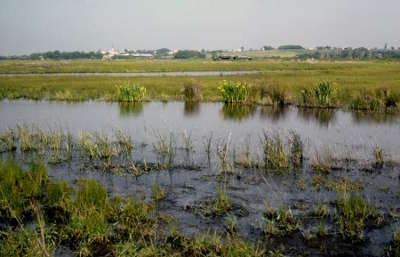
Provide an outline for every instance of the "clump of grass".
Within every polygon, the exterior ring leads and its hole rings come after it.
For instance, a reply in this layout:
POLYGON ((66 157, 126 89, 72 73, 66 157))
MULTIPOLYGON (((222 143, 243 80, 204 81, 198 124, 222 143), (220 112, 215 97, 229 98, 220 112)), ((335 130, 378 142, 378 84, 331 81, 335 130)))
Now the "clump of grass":
POLYGON ((39 200, 42 196, 42 188, 47 182, 48 174, 47 170, 42 163, 34 161, 28 171, 24 172, 22 170, 17 164, 11 161, 0 163, 0 216, 6 220, 15 219, 18 221, 26 215, 31 215, 32 211, 30 207, 30 201, 39 200))
POLYGON ((306 88, 300 91, 301 100, 300 103, 301 106, 310 107, 331 107, 334 102, 334 97, 335 89, 332 82, 328 81, 320 81, 314 88, 310 89, 306 88))
POLYGON ((227 232, 233 235, 234 234, 237 232, 237 220, 236 216, 232 215, 228 215, 225 220, 226 222, 226 226, 227 232))
POLYGON ((383 149, 377 146, 375 146, 373 150, 373 153, 375 160, 374 166, 377 168, 382 168, 384 163, 384 154, 383 149))
POLYGON ((249 96, 249 91, 248 87, 246 83, 239 82, 229 81, 224 80, 218 87, 218 89, 223 99, 226 103, 242 103, 247 101, 249 96))
POLYGON ((200 100, 201 96, 201 85, 193 81, 189 81, 184 83, 184 93, 185 101, 196 101, 200 100))
POLYGON ((217 216, 221 216, 225 214, 231 210, 232 208, 232 202, 228 196, 226 191, 227 190, 220 187, 220 188, 217 189, 217 197, 215 200, 212 205, 212 211, 213 215, 217 216))
POLYGON ((397 110, 399 100, 399 96, 395 94, 384 88, 382 89, 378 89, 373 92, 365 90, 361 90, 351 101, 350 106, 351 109, 356 110, 371 111, 376 112, 381 111, 388 112, 392 112, 397 110))
POLYGON ((27 257, 41 256, 45 257, 49 256, 53 256, 56 248, 56 237, 54 227, 46 228, 42 220, 38 220, 35 228, 31 229, 26 229, 21 227, 14 229, 9 229, 5 231, 2 231, 2 234, 0 238, 0 256, 29 256, 27 257))
POLYGON ((270 85, 267 87, 261 87, 261 93, 260 93, 262 98, 266 96, 267 96, 271 99, 273 106, 282 107, 287 103, 287 95, 286 91, 283 87, 282 88, 278 82, 274 82, 274 83, 270 85))
POLYGON ((208 135, 204 144, 204 150, 207 156, 207 159, 210 164, 211 159, 212 145, 213 135, 212 131, 209 135, 209 137, 208 135))
POLYGON ((289 235, 295 232, 300 230, 301 224, 299 220, 295 217, 290 209, 280 208, 279 210, 275 210, 271 208, 266 204, 264 215, 265 220, 264 231, 265 235, 269 237, 284 237, 289 235))
POLYGON ((155 214, 154 204, 138 201, 131 198, 125 198, 120 196, 116 196, 109 201, 107 212, 107 219, 112 223, 116 224, 115 230, 118 240, 122 241, 126 240, 135 242, 135 244, 142 243, 147 243, 143 240, 154 240, 155 238, 158 225, 158 220, 155 214))
POLYGON ((17 125, 18 132, 18 136, 21 146, 21 150, 24 151, 28 151, 35 150, 34 143, 34 135, 32 131, 25 125, 17 125))
POLYGON ((136 85, 132 85, 128 83, 117 87, 117 93, 119 101, 124 102, 139 102, 143 100, 146 94, 146 88, 142 86, 136 85))
POLYGON ((166 195, 165 191, 160 187, 158 183, 155 182, 152 187, 152 199, 156 202, 160 201, 164 199, 165 199, 166 195))
POLYGON ((217 157, 217 163, 218 167, 219 175, 233 174, 234 172, 234 164, 230 156, 230 152, 231 134, 229 134, 228 139, 220 144, 217 145, 216 153, 217 157))
POLYGON ((116 137, 116 142, 120 148, 121 152, 125 154, 126 155, 130 155, 133 149, 133 145, 131 136, 119 129, 118 129, 114 131, 115 139, 116 137))
POLYGON ((294 168, 298 168, 302 167, 304 157, 303 156, 303 143, 299 134, 298 135, 295 131, 291 131, 290 133, 290 137, 289 141, 290 145, 290 159, 291 163, 294 168))
POLYGON ((343 239, 349 240, 353 242, 357 242, 363 240, 364 236, 364 229, 368 218, 371 218, 375 213, 375 206, 369 204, 365 202, 364 198, 358 195, 354 194, 350 194, 350 196, 345 195, 338 200, 337 206, 337 210, 339 214, 338 219, 339 230, 341 234, 343 239))
POLYGON ((158 139, 154 144, 153 142, 153 148, 154 152, 158 155, 160 168, 169 169, 173 167, 176 154, 176 147, 177 149, 175 136, 171 133, 170 132, 169 136, 164 136, 160 134, 156 134, 156 135, 158 139))
POLYGON ((317 207, 313 212, 312 215, 320 219, 324 219, 329 217, 330 215, 329 211, 326 205, 319 203, 317 207))
POLYGON ((320 173, 326 174, 330 173, 333 167, 334 161, 334 159, 330 150, 327 149, 321 153, 317 151, 314 156, 312 160, 312 167, 313 171, 320 173))
POLYGON ((10 152, 15 151, 17 148, 17 140, 15 131, 12 129, 7 129, 7 130, 1 133, 0 136, 0 152, 6 152, 4 151, 10 152))
POLYGON ((328 229, 325 223, 326 222, 320 221, 317 226, 317 230, 316 232, 317 236, 322 237, 324 237, 328 235, 328 229))
POLYGON ((400 256, 400 231, 394 231, 392 235, 392 239, 387 249, 387 252, 388 256, 392 257, 396 257, 400 256))
POLYGON ((264 133, 264 140, 263 144, 264 154, 264 160, 265 168, 268 170, 278 171, 282 171, 288 169, 289 167, 289 156, 285 153, 283 145, 280 138, 278 134, 274 135, 276 136, 271 136, 266 133, 264 133))

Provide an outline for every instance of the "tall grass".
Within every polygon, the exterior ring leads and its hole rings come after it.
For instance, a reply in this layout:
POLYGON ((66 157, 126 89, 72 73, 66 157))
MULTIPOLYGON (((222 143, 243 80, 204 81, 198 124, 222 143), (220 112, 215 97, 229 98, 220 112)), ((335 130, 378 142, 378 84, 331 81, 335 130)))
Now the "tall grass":
POLYGON ((247 101, 249 96, 249 91, 248 87, 246 83, 239 82, 229 81, 224 80, 223 82, 219 84, 218 89, 225 103, 243 103, 247 101))
POLYGON ((142 86, 136 85, 132 85, 127 83, 127 84, 122 85, 117 87, 118 100, 122 102, 139 102, 143 100, 146 94, 146 88, 142 86))
POLYGON ((304 88, 304 89, 300 91, 300 105, 306 107, 330 107, 334 105, 335 101, 334 95, 335 91, 335 89, 332 82, 330 81, 320 81, 317 85, 312 88, 304 88))

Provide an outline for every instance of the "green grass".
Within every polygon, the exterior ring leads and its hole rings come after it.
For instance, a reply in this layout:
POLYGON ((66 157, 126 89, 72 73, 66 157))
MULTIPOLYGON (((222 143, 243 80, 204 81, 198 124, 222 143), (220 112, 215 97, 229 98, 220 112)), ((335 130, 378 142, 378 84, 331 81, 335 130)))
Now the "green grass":
POLYGON ((0 162, 0 208, 2 225, 0 229, 0 256, 53 256, 56 249, 61 246, 68 246, 78 256, 180 256, 184 257, 195 256, 265 256, 265 250, 242 239, 237 235, 207 232, 189 237, 184 236, 174 229, 168 233, 168 221, 155 208, 152 202, 141 201, 128 197, 115 196, 111 197, 107 194, 105 186, 93 180, 79 180, 76 187, 71 187, 64 182, 47 179, 47 169, 39 162, 35 163, 28 169, 24 170, 18 165, 12 161, 0 162), (11 218, 17 219, 19 224, 3 223, 11 218), (13 215, 8 217, 6 210, 12 210, 13 215), (31 215, 22 215, 29 212, 31 215))
POLYGON ((272 104, 275 95, 279 98, 274 101, 287 103, 302 104, 302 90, 312 90, 322 81, 330 81, 335 87, 334 99, 329 99, 337 106, 363 109, 366 103, 371 110, 371 100, 366 99, 365 95, 382 103, 379 107, 384 107, 400 97, 400 62, 367 61, 363 62, 318 62, 314 63, 289 61, 217 62, 196 60, 198 61, 128 61, 102 62, 98 61, 44 62, 0 62, 0 72, 31 72, 39 66, 47 65, 43 72, 84 72, 86 66, 89 71, 107 72, 174 70, 259 70, 264 72, 259 74, 224 77, 217 76, 201 77, 137 77, 133 78, 123 77, 63 77, 38 77, 33 75, 25 77, 0 77, 0 98, 16 99, 21 98, 55 100, 82 100, 97 99, 109 101, 118 101, 117 85, 130 84, 139 85, 147 89, 144 100, 185 100, 185 86, 189 83, 201 85, 201 94, 198 98, 204 101, 223 101, 223 97, 219 94, 218 85, 225 79, 245 83, 249 86, 249 101, 262 104, 272 104), (274 88, 264 85, 279 84, 278 94, 272 92, 274 88), (381 96, 388 92, 389 96, 381 96))

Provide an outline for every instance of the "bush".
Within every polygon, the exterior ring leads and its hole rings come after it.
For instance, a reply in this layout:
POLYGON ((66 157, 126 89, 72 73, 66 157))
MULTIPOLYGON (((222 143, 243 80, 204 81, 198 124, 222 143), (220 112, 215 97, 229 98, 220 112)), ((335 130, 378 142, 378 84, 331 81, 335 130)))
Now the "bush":
POLYGON ((199 99, 201 96, 201 89, 200 85, 193 81, 189 81, 184 83, 184 92, 185 100, 188 101, 194 101, 199 100, 199 99))
POLYGON ((146 88, 138 85, 134 85, 126 84, 127 85, 118 86, 118 97, 119 101, 126 102, 135 102, 142 101, 146 93, 146 88))
POLYGON ((246 102, 248 99, 249 95, 249 91, 248 87, 246 83, 229 81, 224 80, 218 87, 218 89, 220 92, 223 98, 226 103, 235 103, 246 102))

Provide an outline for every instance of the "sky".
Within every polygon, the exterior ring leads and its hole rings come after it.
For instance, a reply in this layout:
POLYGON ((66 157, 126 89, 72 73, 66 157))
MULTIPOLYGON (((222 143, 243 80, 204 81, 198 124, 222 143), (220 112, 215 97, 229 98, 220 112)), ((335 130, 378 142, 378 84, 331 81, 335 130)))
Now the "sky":
POLYGON ((0 0, 0 55, 26 54, 30 53, 56 50, 69 51, 84 51, 114 48, 123 49, 156 49, 164 47, 172 49, 236 49, 241 47, 258 49, 265 45, 279 46, 285 44, 298 44, 308 47, 327 45, 342 47, 383 47, 386 42, 390 46, 400 47, 400 0, 224 0, 12 0, 0 0))

